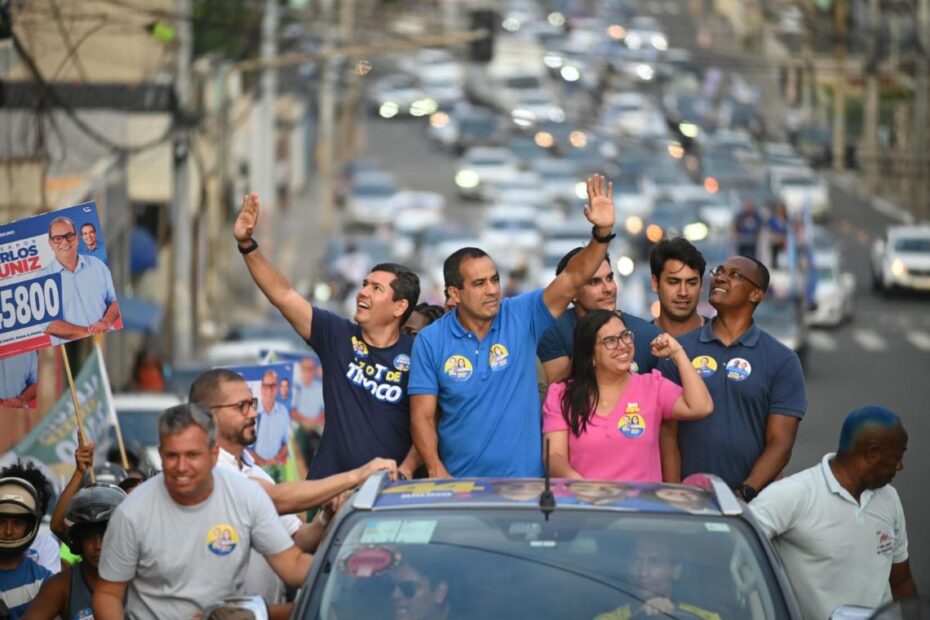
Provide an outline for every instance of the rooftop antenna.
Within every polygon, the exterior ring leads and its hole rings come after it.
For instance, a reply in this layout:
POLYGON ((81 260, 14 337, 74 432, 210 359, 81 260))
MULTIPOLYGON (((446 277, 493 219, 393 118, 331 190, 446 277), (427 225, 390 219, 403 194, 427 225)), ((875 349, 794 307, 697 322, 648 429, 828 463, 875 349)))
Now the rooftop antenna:
POLYGON ((545 485, 544 490, 540 497, 539 505, 540 509, 544 515, 546 521, 548 521, 550 514, 555 511, 556 505, 555 499, 551 489, 551 483, 549 470, 550 452, 550 440, 546 438, 545 445, 545 457, 544 480, 545 485))

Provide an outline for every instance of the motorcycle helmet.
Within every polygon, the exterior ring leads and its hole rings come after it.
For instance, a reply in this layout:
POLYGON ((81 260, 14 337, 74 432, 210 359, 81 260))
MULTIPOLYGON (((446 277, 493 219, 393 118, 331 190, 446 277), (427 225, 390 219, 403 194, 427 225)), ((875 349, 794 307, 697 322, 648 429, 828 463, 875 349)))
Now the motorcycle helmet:
MULTIPOLYGON (((93 470, 95 475, 96 484, 117 485, 128 477, 126 470, 121 466, 115 463, 109 462, 105 462, 101 464, 94 466, 93 470)), ((83 479, 84 486, 90 486, 90 477, 86 473, 83 479)))
POLYGON ((5 477, 0 479, 0 515, 7 516, 25 518, 29 524, 26 534, 18 540, 0 540, 0 555, 7 557, 14 557, 28 549, 38 533, 41 521, 41 515, 39 495, 34 486, 26 480, 18 477, 5 477))
POLYGON ((69 526, 67 543, 73 554, 78 555, 82 554, 82 543, 84 538, 91 534, 98 533, 102 534, 115 509, 128 495, 117 486, 106 484, 99 484, 80 489, 73 497, 70 503, 64 520, 69 526))

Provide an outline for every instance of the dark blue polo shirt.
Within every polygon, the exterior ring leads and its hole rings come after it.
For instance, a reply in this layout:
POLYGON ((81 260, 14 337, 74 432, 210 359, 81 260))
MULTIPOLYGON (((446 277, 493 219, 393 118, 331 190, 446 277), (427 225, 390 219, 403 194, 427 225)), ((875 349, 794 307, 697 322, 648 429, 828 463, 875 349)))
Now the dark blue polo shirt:
POLYGON ((420 332, 415 341, 408 391, 412 395, 425 394, 436 395, 441 415, 438 426, 439 454, 446 469, 454 476, 536 477, 542 475, 541 436, 541 408, 537 383, 535 350, 540 338, 554 321, 543 300, 542 289, 503 300, 487 335, 480 341, 459 323, 457 310, 450 312, 420 332))
MULTIPOLYGON (((573 335, 575 327, 579 320, 573 308, 569 308, 545 334, 537 349, 537 355, 543 363, 562 357, 572 357, 573 349, 573 335)), ((653 339, 662 333, 660 329, 651 323, 633 315, 628 314, 621 311, 621 317, 626 327, 634 333, 634 362, 637 366, 631 370, 641 373, 648 373, 657 366, 658 360, 650 354, 650 344, 653 339)))
MULTIPOLYGON (((678 340, 692 361, 692 365, 704 379, 714 403, 714 410, 709 417, 697 421, 679 422, 678 431, 683 477, 699 472, 716 474, 732 487, 743 483, 764 449, 767 420, 770 413, 803 418, 807 405, 804 379, 800 362, 796 354, 753 323, 747 331, 729 346, 725 346, 712 332, 713 320, 702 327, 681 336, 678 340)), ((671 360, 662 360, 658 366, 665 376, 680 383, 678 372, 671 360)))
POLYGON ((322 309, 313 307, 310 344, 319 357, 323 373, 323 393, 326 415, 326 424, 319 447, 309 468, 308 479, 319 479, 356 468, 376 457, 395 459, 399 465, 406 456, 412 443, 407 385, 413 339, 402 332, 397 343, 388 348, 377 348, 365 342, 359 325, 322 309))

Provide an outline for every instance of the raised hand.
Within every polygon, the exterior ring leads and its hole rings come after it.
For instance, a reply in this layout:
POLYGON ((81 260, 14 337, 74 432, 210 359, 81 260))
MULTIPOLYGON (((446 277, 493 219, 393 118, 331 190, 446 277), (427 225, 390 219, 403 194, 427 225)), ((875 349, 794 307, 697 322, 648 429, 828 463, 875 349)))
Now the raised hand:
POLYGON ((601 229, 601 234, 606 234, 615 224, 615 214, 612 196, 612 183, 608 183, 603 175, 593 174, 587 180, 587 188, 588 202, 584 210, 585 217, 594 225, 601 229))
POLYGON ((256 193, 249 193, 243 199, 242 206, 234 224, 233 234, 237 242, 241 243, 245 243, 251 240, 258 222, 260 210, 260 204, 256 193))
POLYGON ((93 466, 94 451, 95 445, 92 443, 88 443, 75 449, 75 459, 76 471, 83 475, 87 470, 93 466))
POLYGON ((669 334, 663 333, 652 340, 650 344, 650 350, 652 355, 657 358, 670 358, 677 352, 682 350, 682 346, 669 334))

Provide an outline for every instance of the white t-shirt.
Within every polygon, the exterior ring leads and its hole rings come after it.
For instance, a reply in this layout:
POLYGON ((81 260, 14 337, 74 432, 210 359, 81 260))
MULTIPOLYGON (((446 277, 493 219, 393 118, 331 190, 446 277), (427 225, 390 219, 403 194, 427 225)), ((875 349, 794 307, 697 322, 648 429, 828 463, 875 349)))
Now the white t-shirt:
POLYGON ((806 620, 822 620, 829 617, 835 608, 845 604, 877 607, 891 599, 889 580, 892 565, 905 561, 909 557, 904 512, 896 490, 890 485, 862 493, 859 502, 838 482, 830 467, 834 454, 830 453, 817 465, 769 485, 749 506, 767 536, 771 538, 782 559, 806 620))
MULTIPOLYGON (((285 602, 285 591, 283 583, 267 562, 264 557, 253 548, 250 553, 244 588, 244 593, 251 595, 261 595, 269 605, 278 604, 285 602)), ((274 480, 261 467, 256 467, 248 454, 243 451, 241 469, 234 455, 224 449, 220 448, 216 467, 239 472, 248 478, 258 478, 274 485, 274 480)), ((289 535, 293 536, 301 526, 302 522, 299 518, 293 515, 282 515, 278 518, 289 535)))
POLYGON ((56 575, 61 571, 60 543, 53 533, 40 531, 27 551, 27 556, 56 575))
POLYGON ((255 482, 221 468, 213 468, 214 487, 209 497, 196 506, 182 506, 173 501, 166 490, 162 475, 155 476, 141 485, 117 507, 105 533, 99 573, 105 580, 129 583, 125 617, 137 619, 188 619, 206 607, 226 597, 243 594, 249 551, 253 547, 264 555, 278 554, 293 546, 293 541, 282 525, 267 493, 255 482))

